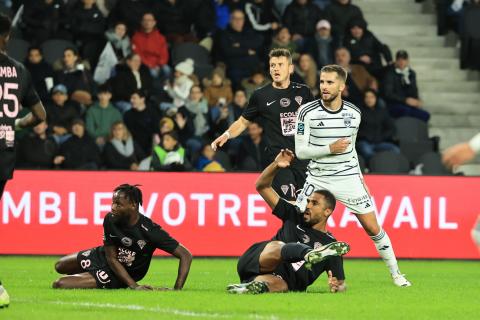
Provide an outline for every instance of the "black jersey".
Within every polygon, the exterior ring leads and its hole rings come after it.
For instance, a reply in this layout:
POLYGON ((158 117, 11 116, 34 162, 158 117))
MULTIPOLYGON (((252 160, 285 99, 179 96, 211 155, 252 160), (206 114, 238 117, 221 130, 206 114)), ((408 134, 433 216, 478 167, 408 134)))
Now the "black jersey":
MULTIPOLYGON (((154 252, 157 248, 172 254, 179 245, 178 241, 174 239, 163 229, 146 216, 141 215, 137 223, 133 226, 126 226, 118 224, 114 215, 110 213, 105 216, 103 225, 104 231, 104 245, 107 246, 113 245, 117 247, 117 252, 118 260, 125 268, 128 273, 135 281, 139 281, 144 277, 148 270, 151 259, 154 252)), ((105 251, 104 247, 100 247, 98 251, 101 259, 106 263, 105 251)))
MULTIPOLYGON (((276 235, 271 239, 289 243, 303 243, 313 248, 317 248, 324 245, 337 241, 330 232, 325 233, 304 225, 303 215, 298 213, 297 207, 281 198, 272 213, 283 221, 282 227, 278 230, 276 235)), ((325 265, 321 264, 314 265, 311 272, 304 267, 304 260, 296 263, 291 264, 293 269, 295 270, 298 287, 305 288, 316 280, 321 273, 325 270, 325 265)), ((343 257, 335 256, 328 259, 328 268, 337 279, 341 280, 345 279, 343 267, 343 257)))
POLYGON ((287 148, 294 151, 295 145, 294 136, 297 111, 301 105, 314 100, 310 90, 306 85, 291 82, 287 89, 280 89, 274 88, 272 84, 266 85, 254 91, 242 115, 246 119, 250 121, 258 119, 264 125, 264 132, 269 150, 269 156, 274 157, 282 149, 287 148))
POLYGON ((30 73, 21 63, 5 55, 0 53, 0 169, 0 180, 6 180, 12 177, 15 159, 14 146, 15 148, 15 121, 17 118, 21 107, 29 108, 39 102, 40 100, 34 88, 30 73))

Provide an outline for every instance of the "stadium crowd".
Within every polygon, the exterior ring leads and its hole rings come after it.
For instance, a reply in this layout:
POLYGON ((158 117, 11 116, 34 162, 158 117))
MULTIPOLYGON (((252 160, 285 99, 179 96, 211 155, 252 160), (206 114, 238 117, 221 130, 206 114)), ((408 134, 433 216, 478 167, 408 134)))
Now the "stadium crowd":
POLYGON ((30 44, 25 63, 33 78, 35 87, 46 107, 47 121, 38 125, 30 132, 23 132, 19 142, 17 168, 100 169, 172 171, 258 171, 265 166, 263 128, 262 122, 252 123, 244 134, 232 140, 220 151, 213 151, 209 143, 223 132, 241 115, 253 90, 269 82, 267 53, 271 48, 288 48, 294 57, 295 71, 291 80, 307 84, 316 97, 319 90, 319 69, 325 65, 335 63, 347 68, 349 75, 343 98, 354 103, 363 110, 362 121, 358 136, 357 150, 367 163, 375 152, 386 150, 399 153, 393 119, 409 115, 427 122, 430 115, 423 109, 417 86, 415 71, 410 67, 408 51, 400 50, 395 54, 370 31, 361 9, 349 0, 110 0, 32 0, 28 1, 1 1, 17 17, 15 37, 25 40, 30 44), (51 65, 44 58, 41 45, 50 39, 64 39, 72 45, 61 49, 63 57, 51 65), (208 58, 207 65, 195 58, 205 52, 208 58))

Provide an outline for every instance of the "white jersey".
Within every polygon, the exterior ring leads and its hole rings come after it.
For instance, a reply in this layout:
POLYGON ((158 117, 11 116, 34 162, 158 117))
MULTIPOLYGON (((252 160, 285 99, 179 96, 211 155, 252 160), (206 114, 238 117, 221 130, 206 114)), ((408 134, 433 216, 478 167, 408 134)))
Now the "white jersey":
POLYGON ((301 159, 311 159, 308 168, 308 174, 315 177, 334 176, 342 176, 359 175, 360 171, 357 154, 355 148, 355 142, 358 130, 361 120, 361 113, 360 109, 351 103, 343 100, 340 110, 332 111, 326 108, 320 99, 314 101, 301 106, 298 111, 295 135, 295 148, 297 157, 301 159), (344 153, 336 154, 330 153, 329 145, 341 138, 347 138, 352 142, 344 153))

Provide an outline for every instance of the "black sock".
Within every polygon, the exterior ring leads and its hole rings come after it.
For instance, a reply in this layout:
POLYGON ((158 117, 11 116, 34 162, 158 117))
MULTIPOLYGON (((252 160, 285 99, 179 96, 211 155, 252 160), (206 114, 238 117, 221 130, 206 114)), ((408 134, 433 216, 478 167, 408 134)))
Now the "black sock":
POLYGON ((312 248, 304 244, 300 243, 287 243, 282 247, 281 252, 281 256, 284 262, 297 262, 303 260, 305 255, 310 251, 312 250, 312 248))

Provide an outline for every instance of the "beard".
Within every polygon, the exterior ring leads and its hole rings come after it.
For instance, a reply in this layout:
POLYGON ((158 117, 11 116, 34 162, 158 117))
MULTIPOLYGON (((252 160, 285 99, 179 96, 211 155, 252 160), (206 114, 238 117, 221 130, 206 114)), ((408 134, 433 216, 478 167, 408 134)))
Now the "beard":
POLYGON ((331 93, 330 98, 326 99, 322 97, 322 100, 326 102, 331 102, 335 100, 338 96, 339 93, 334 94, 336 95, 332 94, 331 93))

